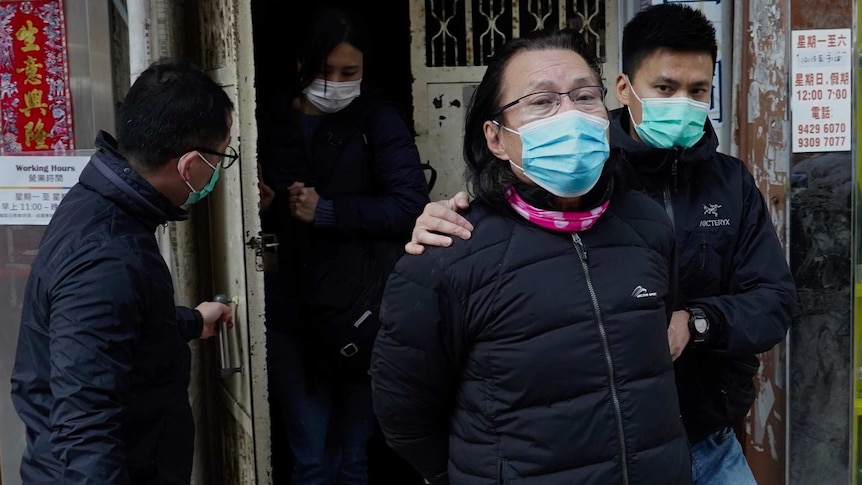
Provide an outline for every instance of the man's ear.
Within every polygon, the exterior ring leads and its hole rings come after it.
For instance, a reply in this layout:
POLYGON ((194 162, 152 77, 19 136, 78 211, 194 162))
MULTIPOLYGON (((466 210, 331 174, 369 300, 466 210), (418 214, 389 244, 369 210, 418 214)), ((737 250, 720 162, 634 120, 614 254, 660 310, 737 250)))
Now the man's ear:
POLYGON ((629 78, 622 73, 619 73, 616 79, 615 88, 615 95, 617 99, 622 105, 629 106, 630 102, 629 96, 631 95, 631 88, 629 82, 629 78))
POLYGON ((483 127, 487 145, 491 153, 496 157, 502 160, 509 160, 512 158, 506 153, 506 149, 502 138, 502 128, 497 124, 491 121, 485 121, 483 127))
POLYGON ((197 151, 191 151, 184 154, 178 158, 177 169, 182 179, 188 181, 190 180, 190 170, 191 164, 194 159, 199 156, 197 151))

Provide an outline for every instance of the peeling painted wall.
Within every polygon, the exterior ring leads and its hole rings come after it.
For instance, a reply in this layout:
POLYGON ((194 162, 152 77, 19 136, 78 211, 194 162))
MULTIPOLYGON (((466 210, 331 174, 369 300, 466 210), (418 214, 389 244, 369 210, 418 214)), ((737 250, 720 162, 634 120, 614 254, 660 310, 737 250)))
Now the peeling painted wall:
MULTIPOLYGON (((788 89, 785 56, 788 33, 786 28, 787 4, 778 0, 738 0, 735 5, 735 45, 742 46, 735 62, 741 74, 735 84, 737 111, 734 134, 735 141, 739 148, 739 157, 745 161, 767 203, 773 223, 781 241, 787 248, 788 218, 787 194, 790 138, 789 133, 789 116, 786 94, 788 89)), ((743 444, 746 456, 760 485, 783 484, 785 479, 787 413, 786 344, 782 343, 760 356, 761 366, 755 380, 757 397, 744 425, 743 444)))

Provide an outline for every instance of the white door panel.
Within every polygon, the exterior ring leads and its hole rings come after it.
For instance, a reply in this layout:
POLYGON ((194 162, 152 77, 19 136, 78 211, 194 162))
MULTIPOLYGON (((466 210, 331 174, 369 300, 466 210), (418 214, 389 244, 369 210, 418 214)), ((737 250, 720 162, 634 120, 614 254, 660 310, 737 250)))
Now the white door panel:
POLYGON ((222 173, 215 191, 209 198, 209 242, 211 253, 212 292, 227 296, 234 311, 234 328, 229 330, 224 329, 219 352, 230 354, 221 356, 222 372, 207 376, 209 386, 215 386, 215 418, 209 421, 210 432, 221 444, 220 471, 219 481, 229 484, 271 484, 270 459, 270 427, 265 358, 265 337, 263 322, 263 274, 257 267, 255 249, 248 244, 260 233, 260 220, 258 215, 259 197, 257 189, 257 127, 255 114, 254 67, 250 1, 202 0, 200 17, 203 63, 212 78, 222 86, 234 102, 235 110, 230 142, 240 155, 240 160, 222 173))

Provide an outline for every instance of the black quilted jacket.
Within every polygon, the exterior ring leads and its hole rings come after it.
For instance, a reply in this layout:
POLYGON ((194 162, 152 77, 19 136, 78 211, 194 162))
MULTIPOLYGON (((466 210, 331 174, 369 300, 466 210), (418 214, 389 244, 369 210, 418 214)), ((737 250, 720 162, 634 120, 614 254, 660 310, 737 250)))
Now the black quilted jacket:
POLYGON ((675 246, 672 226, 660 207, 643 194, 632 192, 613 201, 596 225, 578 236, 541 229, 513 215, 494 213, 477 201, 466 214, 476 228, 470 240, 456 240, 451 248, 428 248, 422 256, 403 256, 389 280, 381 311, 383 326, 377 338, 372 364, 373 404, 388 443, 433 483, 472 484, 680 485, 690 483, 690 455, 679 412, 666 330, 675 290, 675 246))

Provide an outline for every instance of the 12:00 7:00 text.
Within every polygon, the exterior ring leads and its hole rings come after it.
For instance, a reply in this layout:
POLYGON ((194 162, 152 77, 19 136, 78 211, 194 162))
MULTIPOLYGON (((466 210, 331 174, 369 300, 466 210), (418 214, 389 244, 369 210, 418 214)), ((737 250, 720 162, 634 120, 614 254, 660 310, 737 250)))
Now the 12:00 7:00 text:
POLYGON ((800 101, 818 101, 826 99, 827 100, 839 100, 848 99, 848 89, 844 88, 820 88, 816 89, 801 89, 797 91, 797 99, 800 101))

